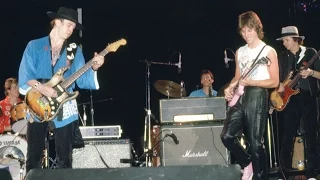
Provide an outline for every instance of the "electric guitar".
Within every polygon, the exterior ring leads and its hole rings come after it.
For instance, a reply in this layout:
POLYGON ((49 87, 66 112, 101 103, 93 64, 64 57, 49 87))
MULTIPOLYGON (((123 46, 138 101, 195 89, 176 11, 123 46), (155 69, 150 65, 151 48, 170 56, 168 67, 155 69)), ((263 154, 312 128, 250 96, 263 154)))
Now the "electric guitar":
MULTIPOLYGON (((54 119, 65 102, 76 98, 79 94, 78 90, 70 94, 66 89, 71 86, 73 82, 83 75, 87 71, 93 66, 93 58, 81 68, 66 79, 63 78, 64 72, 70 68, 68 66, 64 67, 58 70, 51 79, 44 84, 51 87, 57 91, 57 97, 49 97, 42 95, 39 91, 34 88, 28 91, 25 97, 25 101, 29 109, 32 114, 43 122, 46 121, 50 121, 54 119)), ((126 39, 121 39, 117 41, 110 44, 102 51, 98 54, 104 56, 110 52, 115 52, 122 45, 126 44, 126 39)))
POLYGON ((307 69, 313 64, 315 60, 319 58, 320 54, 320 51, 318 51, 303 67, 302 66, 298 72, 297 71, 294 77, 292 78, 294 71, 292 71, 288 74, 286 78, 283 82, 284 90, 283 92, 278 92, 278 88, 273 91, 270 95, 270 101, 275 110, 280 111, 282 111, 286 106, 292 96, 297 94, 301 91, 299 89, 295 89, 295 91, 293 88, 298 82, 301 78, 302 77, 299 72, 302 70, 306 70, 307 69))
POLYGON ((241 76, 238 81, 236 87, 234 91, 234 94, 232 98, 228 103, 229 108, 230 107, 234 106, 237 102, 241 95, 243 95, 244 91, 244 86, 243 86, 239 84, 240 80, 242 80, 248 77, 258 66, 258 65, 263 64, 269 64, 270 60, 268 57, 262 57, 255 62, 247 69, 246 70, 244 74, 242 75, 241 76))

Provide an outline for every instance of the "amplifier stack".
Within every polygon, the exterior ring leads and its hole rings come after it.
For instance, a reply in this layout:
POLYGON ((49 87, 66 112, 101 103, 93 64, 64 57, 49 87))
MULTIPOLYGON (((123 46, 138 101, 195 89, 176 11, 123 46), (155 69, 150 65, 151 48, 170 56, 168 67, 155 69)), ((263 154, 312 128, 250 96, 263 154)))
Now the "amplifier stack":
POLYGON ((226 117, 226 103, 224 97, 212 97, 208 98, 193 98, 171 99, 166 99, 160 100, 160 118, 161 126, 154 126, 153 129, 152 141, 153 145, 160 144, 153 149, 153 166, 179 166, 202 165, 225 165, 230 163, 229 153, 222 143, 220 137, 223 126, 222 122, 226 117))

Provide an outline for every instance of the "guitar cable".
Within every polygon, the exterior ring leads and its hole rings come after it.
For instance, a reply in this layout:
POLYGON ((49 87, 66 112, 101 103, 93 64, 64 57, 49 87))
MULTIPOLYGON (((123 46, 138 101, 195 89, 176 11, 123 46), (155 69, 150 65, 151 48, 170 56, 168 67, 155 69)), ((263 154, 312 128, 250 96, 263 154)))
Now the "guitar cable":
POLYGON ((226 159, 225 158, 221 152, 220 152, 215 143, 215 138, 213 130, 213 129, 212 125, 210 128, 212 135, 213 141, 213 145, 219 154, 220 154, 226 165, 228 165, 228 160, 226 159))
POLYGON ((101 154, 96 146, 96 144, 93 144, 93 145, 95 148, 99 156, 99 157, 104 165, 108 168, 110 168, 103 158, 101 154))

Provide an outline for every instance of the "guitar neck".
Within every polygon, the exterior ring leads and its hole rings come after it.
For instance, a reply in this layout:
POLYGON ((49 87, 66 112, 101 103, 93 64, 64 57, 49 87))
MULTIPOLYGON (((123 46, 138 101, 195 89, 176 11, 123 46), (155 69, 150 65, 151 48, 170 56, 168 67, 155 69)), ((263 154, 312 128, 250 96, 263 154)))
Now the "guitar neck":
MULTIPOLYGON (((93 66, 93 58, 89 61, 82 67, 77 71, 74 73, 59 85, 63 86, 62 87, 66 89, 67 88, 81 76, 93 66)), ((109 53, 108 52, 105 48, 104 50, 99 53, 99 55, 104 56, 109 53)))
MULTIPOLYGON (((320 54, 320 50, 311 58, 312 59, 308 61, 307 64, 302 67, 301 70, 305 70, 309 68, 314 62, 315 60, 319 58, 320 54)), ((288 87, 292 88, 292 87, 296 85, 299 80, 300 80, 302 76, 300 75, 300 71, 297 71, 297 73, 294 77, 291 82, 288 83, 288 87)))

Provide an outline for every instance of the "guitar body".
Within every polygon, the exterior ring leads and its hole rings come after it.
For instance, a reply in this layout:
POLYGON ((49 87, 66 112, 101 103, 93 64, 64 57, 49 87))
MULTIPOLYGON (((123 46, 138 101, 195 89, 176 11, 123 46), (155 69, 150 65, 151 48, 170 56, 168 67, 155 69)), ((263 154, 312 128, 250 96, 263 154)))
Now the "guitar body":
POLYGON ((230 101, 229 100, 228 106, 230 107, 234 106, 237 102, 241 95, 243 95, 244 91, 244 87, 245 86, 239 85, 237 89, 235 90, 234 95, 230 101))
POLYGON ((275 110, 280 111, 281 111, 285 108, 291 97, 292 96, 298 94, 300 92, 299 89, 295 90, 288 86, 288 83, 284 83, 284 91, 282 92, 278 92, 277 89, 272 92, 270 96, 270 101, 275 110))
POLYGON ((36 89, 32 89, 28 91, 25 97, 25 101, 28 107, 32 114, 42 121, 50 121, 54 118, 55 118, 64 103, 70 100, 74 99, 78 96, 79 92, 77 91, 70 93, 67 92, 66 89, 59 85, 63 82, 63 73, 69 68, 65 67, 65 68, 61 68, 45 85, 49 86, 53 88, 57 91, 57 97, 53 98, 54 97, 47 97, 43 95, 38 91, 36 89))
MULTIPOLYGON (((244 75, 241 76, 240 79, 244 79, 250 75, 253 71, 254 70, 259 66, 257 65, 264 64, 269 64, 269 58, 267 57, 263 57, 259 59, 258 60, 253 62, 253 63, 249 68, 245 70, 244 75)), ((234 94, 231 100, 228 102, 228 106, 230 107, 234 106, 237 102, 241 95, 243 95, 244 91, 244 86, 240 85, 238 81, 238 85, 234 92, 234 94)))
MULTIPOLYGON (((65 80, 63 77, 64 72, 69 69, 69 67, 65 67, 58 70, 54 75, 45 85, 52 87, 57 93, 57 97, 47 97, 41 94, 40 92, 33 88, 27 92, 25 97, 25 101, 31 113, 35 116, 42 121, 50 121, 54 119, 57 115, 65 102, 76 98, 79 94, 78 90, 70 94, 67 90, 73 82, 81 76, 88 70, 92 67, 94 62, 94 58, 93 58, 77 71, 70 76, 65 80)), ((99 55, 104 56, 110 52, 115 52, 121 45, 125 45, 127 43, 125 39, 121 39, 117 41, 108 45, 104 50, 99 53, 99 55)))

